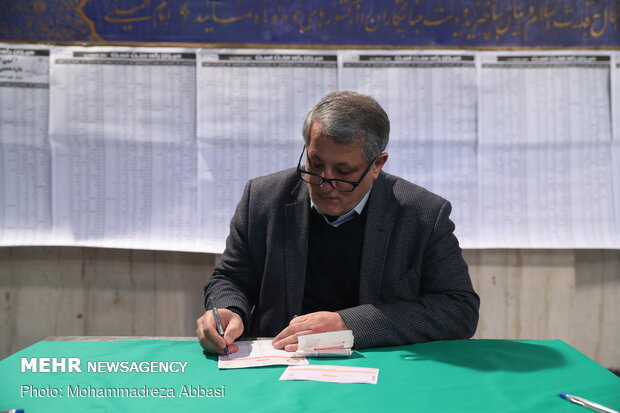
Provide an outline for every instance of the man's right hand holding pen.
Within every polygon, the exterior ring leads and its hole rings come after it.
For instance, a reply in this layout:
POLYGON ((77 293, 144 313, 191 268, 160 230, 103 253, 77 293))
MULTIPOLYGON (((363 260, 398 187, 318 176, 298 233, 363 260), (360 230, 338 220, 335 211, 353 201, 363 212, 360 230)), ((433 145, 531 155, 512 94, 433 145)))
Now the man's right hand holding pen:
POLYGON ((230 353, 234 353, 238 351, 238 346, 234 343, 236 339, 240 337, 244 330, 244 326, 241 316, 234 312, 224 308, 219 308, 218 312, 224 332, 223 336, 219 335, 216 321, 212 310, 208 310, 197 321, 197 328, 196 333, 201 345, 206 352, 220 354, 224 354, 227 347, 230 353))

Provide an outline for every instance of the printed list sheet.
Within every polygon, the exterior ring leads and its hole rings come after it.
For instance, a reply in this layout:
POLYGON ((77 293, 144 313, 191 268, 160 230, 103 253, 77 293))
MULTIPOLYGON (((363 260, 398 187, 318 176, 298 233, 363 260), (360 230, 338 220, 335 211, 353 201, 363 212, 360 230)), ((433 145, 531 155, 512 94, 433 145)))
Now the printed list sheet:
POLYGON ((450 200, 453 206, 453 213, 451 217, 456 224, 456 232, 461 242, 470 247, 476 247, 477 222, 476 127, 477 96, 476 91, 476 68, 473 54, 423 53, 348 52, 343 54, 343 68, 341 72, 341 89, 352 90, 375 97, 387 112, 391 123, 390 141, 386 150, 390 154, 384 170, 409 180, 450 200))
POLYGON ((49 49, 28 45, 3 45, 0 49, 0 245, 35 245, 51 241, 52 221, 51 192, 51 152, 48 135, 49 71, 49 49))
POLYGON ((618 248, 620 240, 620 54, 616 52, 534 51, 513 52, 252 50, 116 47, 70 47, 7 44, 0 46, 0 245, 61 245, 222 252, 233 213, 248 179, 296 166, 303 144, 301 129, 306 112, 323 96, 336 89, 350 89, 375 96, 388 112, 392 125, 386 169, 451 200, 458 239, 464 248, 618 248))
POLYGON ((198 134, 199 156, 199 198, 201 214, 201 238, 208 250, 223 251, 225 238, 228 234, 230 220, 248 179, 295 167, 304 145, 301 130, 307 111, 326 94, 337 89, 337 56, 329 52, 255 50, 249 51, 205 50, 200 55, 198 74, 198 134))
POLYGON ((611 161, 610 76, 609 55, 570 54, 556 53, 484 53, 481 71, 479 153, 480 239, 484 240, 481 247, 586 248, 610 247, 617 238, 614 221, 611 161))
POLYGON ((197 221, 196 181, 195 94, 195 52, 178 49, 155 49, 83 48, 67 47, 53 50, 51 77, 52 81, 50 134, 54 161, 53 171, 55 239, 62 244, 92 245, 114 247, 195 250, 197 221))

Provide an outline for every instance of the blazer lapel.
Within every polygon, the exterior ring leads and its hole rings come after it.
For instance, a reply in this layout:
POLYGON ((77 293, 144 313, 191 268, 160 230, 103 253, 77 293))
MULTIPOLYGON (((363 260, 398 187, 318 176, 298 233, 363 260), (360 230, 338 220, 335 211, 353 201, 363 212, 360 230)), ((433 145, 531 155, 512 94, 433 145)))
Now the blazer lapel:
POLYGON ((288 320, 292 319, 295 315, 300 315, 302 305, 305 280, 308 245, 309 213, 310 207, 309 195, 306 185, 300 181, 292 192, 293 202, 285 205, 284 242, 284 277, 286 280, 286 304, 288 313, 287 316, 288 320))
POLYGON ((360 289, 359 296, 360 304, 375 304, 380 290, 382 275, 387 254, 389 237, 394 223, 394 211, 388 195, 385 179, 385 175, 381 173, 374 183, 368 202, 367 221, 364 236, 360 274, 360 289))

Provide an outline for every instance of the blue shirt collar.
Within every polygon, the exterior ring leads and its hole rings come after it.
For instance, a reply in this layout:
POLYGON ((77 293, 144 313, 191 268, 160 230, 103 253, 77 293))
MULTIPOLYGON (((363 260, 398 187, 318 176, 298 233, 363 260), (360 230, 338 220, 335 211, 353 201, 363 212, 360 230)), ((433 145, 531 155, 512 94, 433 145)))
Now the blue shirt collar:
MULTIPOLYGON (((319 212, 319 213, 330 226, 337 227, 351 220, 357 215, 361 214, 368 200, 372 187, 371 188, 355 207, 351 210, 343 215, 339 216, 336 220, 330 222, 327 217, 323 214, 319 212)), ((315 206, 310 197, 310 203, 312 208, 315 208, 315 206)))

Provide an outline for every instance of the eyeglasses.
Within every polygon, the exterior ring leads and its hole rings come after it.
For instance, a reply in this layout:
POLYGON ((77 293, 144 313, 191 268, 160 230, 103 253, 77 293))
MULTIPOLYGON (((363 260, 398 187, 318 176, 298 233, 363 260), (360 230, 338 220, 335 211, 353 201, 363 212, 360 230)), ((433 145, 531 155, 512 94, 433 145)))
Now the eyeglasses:
POLYGON ((301 180, 310 184, 319 186, 324 183, 328 183, 336 190, 343 192, 352 192, 361 182, 369 171, 371 167, 376 161, 377 157, 374 158, 369 164, 363 173, 357 181, 351 181, 340 179, 333 179, 325 178, 322 176, 305 170, 300 164, 307 146, 304 146, 297 165, 297 172, 301 180))

